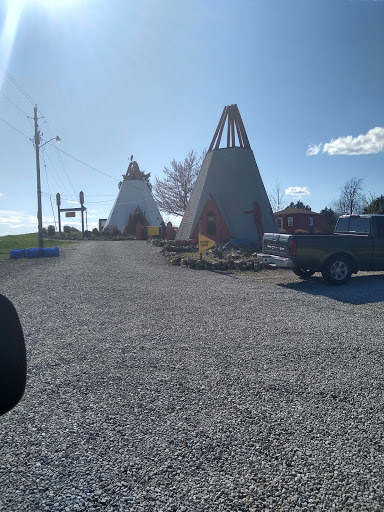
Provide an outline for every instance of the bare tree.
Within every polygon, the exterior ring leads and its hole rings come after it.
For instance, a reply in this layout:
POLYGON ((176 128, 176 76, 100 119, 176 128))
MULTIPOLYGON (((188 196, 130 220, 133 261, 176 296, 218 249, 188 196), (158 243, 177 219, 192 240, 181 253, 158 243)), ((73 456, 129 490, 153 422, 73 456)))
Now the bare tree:
POLYGON ((154 191, 154 197, 160 209, 167 214, 179 216, 183 216, 205 155, 207 151, 203 151, 200 156, 196 151, 192 150, 187 154, 184 160, 179 162, 174 159, 171 162, 169 167, 164 167, 163 171, 165 178, 163 179, 155 178, 154 191))
POLYGON ((275 212, 280 211, 286 208, 288 202, 281 184, 277 179, 275 182, 274 188, 268 193, 268 197, 271 205, 272 211, 275 212))
POLYGON ((338 214, 357 214, 361 213, 365 205, 366 201, 365 197, 362 193, 363 188, 362 187, 363 179, 354 177, 346 181, 344 185, 341 189, 341 193, 340 197, 336 200, 334 205, 336 210, 338 214))

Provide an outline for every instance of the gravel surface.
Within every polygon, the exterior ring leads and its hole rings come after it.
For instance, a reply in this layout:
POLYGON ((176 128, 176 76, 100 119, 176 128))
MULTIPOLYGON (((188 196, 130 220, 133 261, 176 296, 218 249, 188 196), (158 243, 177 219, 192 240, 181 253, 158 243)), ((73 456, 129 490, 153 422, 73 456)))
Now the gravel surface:
POLYGON ((266 272, 240 275, 200 271, 170 266, 157 249, 143 242, 86 242, 62 249, 60 258, 4 261, 0 264, 0 291, 15 303, 25 332, 28 356, 28 384, 24 399, 13 411, 0 418, 0 511, 152 511, 157 512, 244 511, 384 511, 384 463, 383 342, 384 276, 357 275, 344 287, 328 287, 319 277, 302 283, 290 272, 266 272))

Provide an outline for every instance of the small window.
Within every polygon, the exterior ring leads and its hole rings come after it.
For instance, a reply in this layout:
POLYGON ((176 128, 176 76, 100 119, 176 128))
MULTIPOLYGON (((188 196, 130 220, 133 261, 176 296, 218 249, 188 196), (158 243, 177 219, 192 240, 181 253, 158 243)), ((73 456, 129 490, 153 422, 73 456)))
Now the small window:
POLYGON ((308 217, 308 224, 309 226, 313 226, 313 217, 308 217))
POLYGON ((283 220, 280 216, 279 218, 277 218, 278 229, 282 229, 283 227, 283 220))
POLYGON ((288 226, 293 226, 293 217, 288 217, 288 226))
POLYGON ((210 211, 207 215, 207 235, 210 236, 214 236, 216 233, 216 217, 214 212, 210 211))

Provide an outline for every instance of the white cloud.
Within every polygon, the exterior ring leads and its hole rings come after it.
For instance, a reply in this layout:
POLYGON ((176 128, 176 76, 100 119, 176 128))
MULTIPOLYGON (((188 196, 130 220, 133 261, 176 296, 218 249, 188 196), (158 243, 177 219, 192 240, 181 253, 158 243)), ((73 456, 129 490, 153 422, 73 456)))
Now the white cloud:
POLYGON ((316 155, 320 152, 322 147, 322 143, 321 143, 317 145, 309 145, 307 151, 307 155, 310 156, 316 155))
POLYGON ((3 197, 5 197, 5 194, 1 193, 0 194, 0 198, 3 197))
POLYGON ((71 200, 66 200, 66 203, 71 204, 80 204, 79 201, 71 200))
MULTIPOLYGON (((322 152, 331 155, 351 155, 374 154, 384 151, 384 127, 375 127, 367 132, 367 134, 361 134, 356 137, 350 136, 340 137, 323 145, 322 152)), ((307 155, 312 156, 320 153, 322 144, 317 145, 312 145, 308 146, 307 155)))
MULTIPOLYGON (((38 222, 36 217, 32 215, 26 214, 22 211, 14 210, 0 210, 0 223, 6 226, 11 229, 27 228, 36 232, 38 228, 38 222)), ((43 226, 54 223, 54 218, 50 217, 42 216, 43 226)))
POLYGON ((289 187, 285 190, 285 194, 287 195, 296 196, 303 196, 310 195, 310 193, 307 187, 289 187))

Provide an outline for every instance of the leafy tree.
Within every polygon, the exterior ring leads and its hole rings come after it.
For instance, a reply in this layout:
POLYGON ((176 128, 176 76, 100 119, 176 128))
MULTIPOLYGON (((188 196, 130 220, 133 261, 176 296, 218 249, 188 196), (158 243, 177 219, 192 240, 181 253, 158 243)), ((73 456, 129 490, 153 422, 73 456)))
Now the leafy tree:
POLYGON ((300 200, 298 200, 295 204, 293 201, 288 205, 288 209, 289 208, 303 209, 311 211, 311 207, 308 205, 304 205, 304 203, 300 200))
POLYGON ((326 207, 320 211, 320 214, 324 215, 325 219, 324 227, 324 231, 327 233, 333 233, 336 223, 338 219, 338 215, 336 213, 333 209, 329 207, 326 207))
POLYGON ((277 212, 282 210, 286 208, 287 201, 284 190, 283 189, 280 182, 276 180, 274 187, 268 194, 269 201, 273 212, 277 212))
POLYGON ((344 186, 341 189, 341 193, 340 197, 336 200, 335 205, 335 209, 340 215, 347 214, 358 214, 362 212, 364 207, 365 199, 364 195, 362 193, 363 188, 362 187, 363 179, 354 177, 345 182, 344 186))
POLYGON ((368 214, 384 214, 384 196, 382 195, 380 196, 375 198, 371 197, 371 202, 364 208, 363 213, 368 214))
POLYGON ((335 225, 338 219, 338 217, 336 213, 333 209, 329 207, 326 207, 320 211, 320 215, 321 214, 325 216, 325 224, 331 225, 331 224, 335 225))
POLYGON ((163 179, 155 178, 154 191, 154 197, 160 209, 167 214, 179 216, 183 216, 196 180, 203 160, 207 151, 203 151, 199 156, 195 150, 191 150, 187 155, 184 160, 179 162, 174 159, 170 162, 170 167, 164 167, 163 171, 165 178, 163 179))

